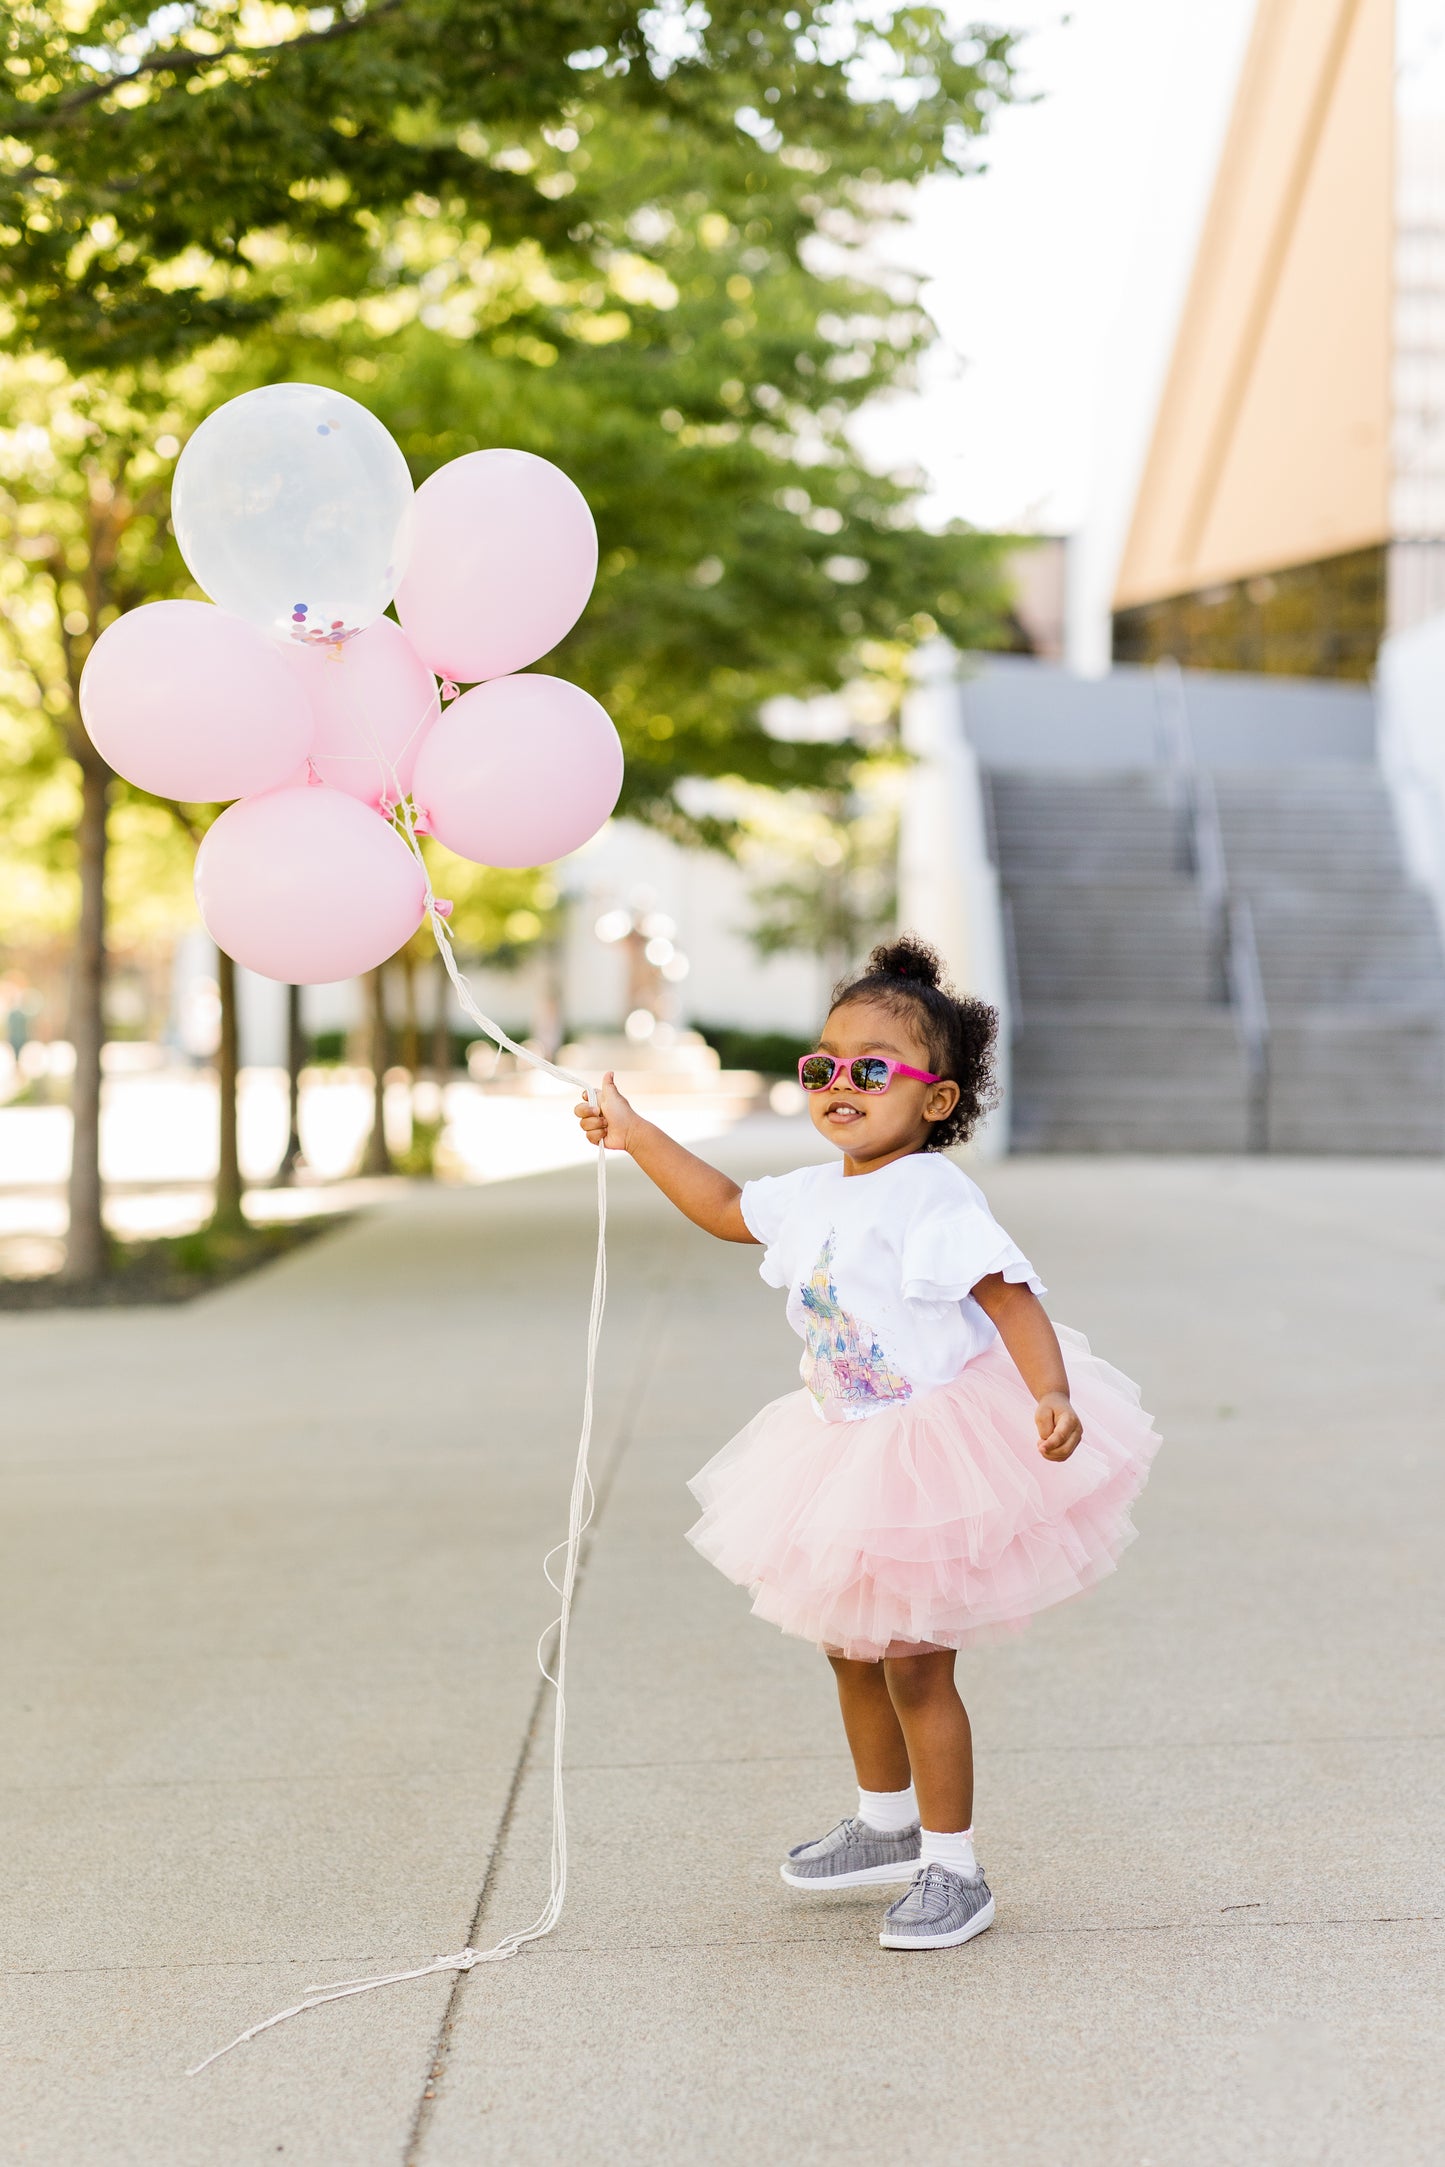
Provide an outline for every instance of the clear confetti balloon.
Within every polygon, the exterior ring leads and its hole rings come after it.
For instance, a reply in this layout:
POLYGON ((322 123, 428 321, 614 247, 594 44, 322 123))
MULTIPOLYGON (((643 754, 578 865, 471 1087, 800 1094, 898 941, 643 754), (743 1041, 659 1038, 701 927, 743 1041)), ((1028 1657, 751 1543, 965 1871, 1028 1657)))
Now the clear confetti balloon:
POLYGON ((368 410, 339 392, 314 385, 287 383, 255 389, 223 404, 202 422, 181 452, 172 487, 172 519, 178 545, 194 577, 212 601, 279 638, 311 646, 339 646, 380 618, 406 569, 411 543, 414 493, 404 456, 387 430, 368 410))

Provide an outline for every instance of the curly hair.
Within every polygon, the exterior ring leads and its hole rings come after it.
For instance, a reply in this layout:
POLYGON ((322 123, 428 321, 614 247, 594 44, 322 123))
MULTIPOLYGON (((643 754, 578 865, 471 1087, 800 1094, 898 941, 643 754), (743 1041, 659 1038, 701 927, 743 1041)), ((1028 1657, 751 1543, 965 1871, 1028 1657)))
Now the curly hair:
POLYGON ((840 981, 833 991, 830 1012, 858 1000, 874 1000, 917 1030, 936 1075, 959 1084, 959 1103, 945 1120, 932 1124, 925 1149, 940 1150, 966 1140, 998 1097, 994 1058, 998 1027, 997 1011, 983 1000, 956 993, 946 980, 940 958, 930 945, 915 935, 906 934, 874 948, 859 976, 840 981))

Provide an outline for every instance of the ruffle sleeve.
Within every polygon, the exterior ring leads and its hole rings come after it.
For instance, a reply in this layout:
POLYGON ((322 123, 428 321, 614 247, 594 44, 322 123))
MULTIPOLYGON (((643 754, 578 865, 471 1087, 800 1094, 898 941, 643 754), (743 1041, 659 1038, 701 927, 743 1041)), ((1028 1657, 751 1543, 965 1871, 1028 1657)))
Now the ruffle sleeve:
POLYGON ((981 1279, 999 1273, 1009 1282, 1026 1284, 1039 1297, 1047 1291, 1032 1265, 990 1213, 979 1192, 932 1198, 914 1214, 904 1234, 901 1252, 902 1290, 905 1300, 954 1301, 966 1299, 981 1279))
POLYGON ((788 1288, 792 1281, 787 1226, 817 1168, 805 1167, 780 1176, 756 1178, 743 1184, 739 1202, 745 1225, 766 1251, 758 1270, 765 1283, 780 1289, 788 1288))

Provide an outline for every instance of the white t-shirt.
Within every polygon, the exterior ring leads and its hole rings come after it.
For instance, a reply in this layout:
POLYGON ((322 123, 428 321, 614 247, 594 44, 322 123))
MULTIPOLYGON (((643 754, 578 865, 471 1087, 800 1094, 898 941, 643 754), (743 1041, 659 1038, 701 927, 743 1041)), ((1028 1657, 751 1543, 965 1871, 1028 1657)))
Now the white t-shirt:
POLYGON ((768 1284, 788 1290, 787 1318, 805 1343, 799 1370, 823 1420, 856 1420, 949 1382, 998 1335, 970 1290, 995 1272, 1042 1295, 1045 1289, 1025 1257, 995 1221, 978 1186, 941 1153, 920 1151, 864 1175, 845 1176, 841 1160, 749 1182, 740 1192, 743 1221, 766 1250, 759 1272, 768 1284))

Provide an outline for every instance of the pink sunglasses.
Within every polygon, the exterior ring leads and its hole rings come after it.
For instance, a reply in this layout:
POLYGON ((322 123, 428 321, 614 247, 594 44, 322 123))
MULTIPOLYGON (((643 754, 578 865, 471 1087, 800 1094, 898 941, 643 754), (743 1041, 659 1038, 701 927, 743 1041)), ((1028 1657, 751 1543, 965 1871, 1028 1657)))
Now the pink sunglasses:
POLYGON ((805 1091, 818 1092, 831 1088, 841 1072, 846 1071, 853 1088, 862 1093, 878 1094, 887 1091, 895 1075, 928 1083, 939 1081, 939 1077, 883 1056, 856 1056, 851 1061, 821 1053, 814 1053, 800 1059, 798 1065, 799 1081, 805 1091))

